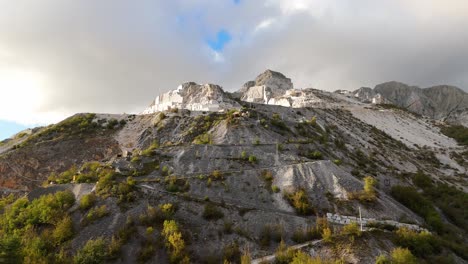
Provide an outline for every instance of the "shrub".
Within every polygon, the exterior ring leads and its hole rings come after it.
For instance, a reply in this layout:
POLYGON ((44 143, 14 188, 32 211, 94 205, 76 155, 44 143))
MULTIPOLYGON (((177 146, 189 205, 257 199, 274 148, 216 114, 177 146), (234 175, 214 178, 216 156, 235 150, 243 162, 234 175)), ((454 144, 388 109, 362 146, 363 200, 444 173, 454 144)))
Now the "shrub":
POLYGON ((152 156, 155 149, 159 148, 159 142, 158 140, 154 140, 150 146, 141 153, 142 156, 152 156))
POLYGON ((223 260, 224 262, 235 263, 239 263, 239 262, 241 258, 241 251, 240 251, 238 243, 236 241, 228 245, 223 248, 223 260))
POLYGON ((224 216, 223 212, 217 208, 214 204, 210 203, 208 203, 204 206, 204 210, 202 214, 203 218, 207 220, 217 220, 223 218, 224 216))
POLYGON ((243 160, 247 160, 248 158, 246 151, 242 151, 241 154, 241 159, 243 160))
POLYGON ((307 157, 311 159, 316 159, 314 160, 322 159, 323 156, 321 152, 317 151, 312 151, 308 153, 307 157))
POLYGON ((104 263, 108 255, 107 252, 107 246, 106 248, 107 242, 103 238, 99 238, 95 240, 90 240, 84 245, 82 249, 78 250, 74 259, 74 264, 99 264, 104 263))
POLYGON ((60 244, 65 241, 69 239, 73 236, 74 232, 73 231, 73 223, 71 218, 68 215, 58 222, 52 234, 52 236, 54 239, 56 245, 60 244))
POLYGON ((430 201, 427 199, 414 188, 413 187, 397 186, 393 186, 391 190, 391 195, 397 200, 401 203, 409 208, 421 216, 425 218, 426 222, 434 229, 439 232, 443 226, 440 216, 435 209, 430 201))
POLYGON ((262 170, 261 173, 261 177, 266 181, 271 183, 273 180, 273 175, 271 171, 267 170, 262 170))
POLYGON ((170 263, 189 263, 189 259, 185 252, 185 242, 180 231, 177 223, 173 220, 165 220, 163 224, 162 236, 164 237, 170 258, 170 263))
POLYGON ((331 229, 327 227, 328 228, 323 229, 322 234, 322 238, 324 242, 332 242, 332 233, 331 229))
POLYGON ((250 253, 250 252, 248 249, 244 251, 241 257, 240 264, 251 264, 251 260, 252 260, 250 253))
POLYGON ((379 255, 376 259, 375 264, 391 264, 390 260, 386 257, 388 256, 383 255, 379 255))
POLYGON ((223 173, 219 170, 214 170, 211 174, 211 175, 214 181, 215 180, 222 180, 223 178, 223 173))
POLYGON ((374 187, 376 183, 376 181, 373 177, 369 176, 366 176, 364 179, 364 193, 367 197, 367 199, 371 200, 375 200, 376 196, 376 193, 374 187))
POLYGON ((306 192, 302 189, 301 189, 292 193, 288 193, 286 192, 284 196, 295 209, 298 214, 303 215, 309 215, 313 213, 314 211, 313 207, 310 205, 306 192))
POLYGON ((355 235, 359 236, 361 235, 361 231, 357 223, 353 222, 353 223, 348 224, 343 227, 342 232, 343 234, 348 235, 355 235))
POLYGON ((106 206, 107 205, 103 205, 99 207, 95 207, 91 208, 86 216, 87 223, 90 223, 95 221, 105 216, 109 215, 109 212, 106 206))
POLYGON ((291 263, 294 257, 295 253, 296 252, 292 249, 287 247, 283 240, 282 239, 275 253, 275 263, 278 264, 287 264, 291 263))
POLYGON ((248 159, 249 162, 253 164, 257 163, 257 157, 253 155, 250 155, 248 159))
POLYGON ((275 193, 279 193, 280 192, 280 188, 278 186, 274 185, 272 185, 272 191, 275 193))
POLYGON ((405 248, 402 248, 398 247, 393 250, 391 254, 392 259, 392 263, 397 264, 417 264, 418 262, 416 258, 412 255, 411 251, 405 248))
POLYGON ((396 241, 397 244, 403 247, 408 248, 417 256, 422 257, 433 254, 437 253, 441 250, 438 242, 433 235, 425 231, 419 233, 406 228, 399 228, 396 232, 397 236, 396 241))
POLYGON ((79 206, 81 210, 86 210, 90 208, 95 205, 96 199, 97 199, 95 194, 94 193, 90 193, 85 195, 81 198, 79 206))
POLYGON ((194 143, 195 144, 212 144, 212 138, 210 134, 206 133, 199 135, 195 138, 194 143))
POLYGON ((283 226, 279 225, 274 225, 268 224, 264 226, 263 226, 262 230, 261 230, 259 238, 260 244, 262 247, 267 247, 269 246, 271 241, 277 242, 281 242, 284 233, 284 229, 283 226))
POLYGON ((468 128, 464 126, 460 125, 453 125, 451 126, 446 126, 441 129, 441 132, 447 136, 453 138, 461 145, 468 145, 468 128))

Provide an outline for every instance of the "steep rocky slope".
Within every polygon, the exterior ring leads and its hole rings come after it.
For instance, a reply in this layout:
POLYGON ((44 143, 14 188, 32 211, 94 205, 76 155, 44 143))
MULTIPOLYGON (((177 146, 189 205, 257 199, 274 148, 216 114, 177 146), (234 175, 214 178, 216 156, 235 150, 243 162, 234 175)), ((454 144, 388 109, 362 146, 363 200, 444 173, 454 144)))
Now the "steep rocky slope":
MULTIPOLYGON (((0 260, 34 259, 39 262, 80 263, 90 254, 101 262, 118 263, 182 263, 189 257, 191 263, 223 263, 223 259, 239 264, 242 253, 253 259, 273 254, 282 241, 288 245, 299 245, 306 241, 314 241, 314 246, 300 248, 308 254, 330 260, 339 260, 349 263, 373 263, 380 254, 389 255, 397 247, 408 247, 421 261, 443 263, 464 263, 466 259, 466 187, 467 151, 454 140, 441 133, 439 123, 395 107, 362 103, 351 95, 304 89, 291 98, 289 107, 273 104, 235 101, 219 89, 189 83, 177 92, 183 99, 180 108, 141 115, 78 114, 52 126, 35 130, 6 142, 0 153, 0 186, 5 193, 28 194, 25 199, 4 198, 0 202, 0 260), (184 108, 191 104, 203 104, 208 92, 213 88, 235 107, 221 111, 191 111, 184 108), (353 227, 324 221, 327 213, 372 219, 362 234, 353 227), (433 234, 402 230, 395 232, 395 226, 382 224, 387 220, 400 223, 410 223, 429 230, 433 234), (326 229, 333 234, 329 242, 326 238, 326 229), (15 244, 19 255, 14 254, 15 244)), ((291 84, 283 75, 268 71, 253 82, 246 84, 244 92, 258 84, 266 86, 273 85, 285 93, 269 99, 276 100, 295 91, 283 89, 291 84)))

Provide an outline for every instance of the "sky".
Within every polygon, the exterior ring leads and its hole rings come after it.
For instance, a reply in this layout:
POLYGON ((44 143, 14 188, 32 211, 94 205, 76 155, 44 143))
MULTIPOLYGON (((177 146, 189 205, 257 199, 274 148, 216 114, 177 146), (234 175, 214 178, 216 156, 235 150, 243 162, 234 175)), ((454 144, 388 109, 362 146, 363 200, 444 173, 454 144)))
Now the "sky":
POLYGON ((363 86, 374 86, 382 82, 394 80, 424 87, 441 84, 450 84, 468 90, 468 1, 464 0, 188 0, 141 0, 137 1, 117 0, 24 0, 18 1, 0 0, 0 140, 24 128, 53 123, 78 112, 137 113, 143 110, 157 94, 176 88, 181 83, 188 81, 220 84, 225 90, 234 91, 266 69, 278 70, 292 79, 296 88, 315 88, 332 91, 339 89, 353 90, 363 86))

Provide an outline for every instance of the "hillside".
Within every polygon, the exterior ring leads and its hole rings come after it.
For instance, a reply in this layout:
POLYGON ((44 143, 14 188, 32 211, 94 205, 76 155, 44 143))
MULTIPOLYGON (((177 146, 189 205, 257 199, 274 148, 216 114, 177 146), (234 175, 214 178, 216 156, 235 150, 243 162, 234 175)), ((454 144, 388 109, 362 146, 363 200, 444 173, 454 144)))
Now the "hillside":
POLYGON ((155 100, 146 115, 78 114, 52 126, 41 128, 3 143, 0 153, 0 186, 5 194, 0 204, 0 262, 17 263, 32 261, 47 263, 221 263, 225 260, 234 263, 276 254, 276 263, 290 263, 293 257, 307 259, 309 255, 325 261, 342 261, 346 263, 374 263, 379 256, 390 258, 406 247, 421 261, 427 263, 463 263, 467 261, 468 202, 466 173, 468 156, 466 147, 441 132, 447 125, 396 107, 366 104, 342 94, 306 89, 291 97, 292 82, 283 75, 268 71, 233 95, 222 91, 220 87, 192 84, 177 89, 180 100, 176 108, 160 109, 155 100), (205 101, 203 96, 193 96, 197 89, 210 94, 209 102, 216 102, 221 111, 191 111, 187 109, 205 101), (268 93, 267 101, 257 101, 252 88, 268 93), (359 223, 359 212, 365 220, 363 233, 352 221, 359 223), (288 250, 286 245, 300 245, 300 253, 288 250), (278 103, 282 97, 288 97, 289 106, 278 103), (267 80, 278 77, 281 81, 267 80))

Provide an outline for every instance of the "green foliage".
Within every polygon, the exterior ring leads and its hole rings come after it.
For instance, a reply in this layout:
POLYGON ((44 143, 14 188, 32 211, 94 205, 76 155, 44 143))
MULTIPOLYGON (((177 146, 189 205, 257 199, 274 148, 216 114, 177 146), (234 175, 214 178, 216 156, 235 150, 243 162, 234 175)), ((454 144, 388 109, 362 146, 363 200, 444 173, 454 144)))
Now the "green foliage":
POLYGON ((94 207, 90 209, 86 216, 86 223, 91 223, 105 216, 109 215, 109 212, 106 206, 107 205, 103 205, 99 207, 94 207))
POLYGON ((241 157, 239 157, 243 160, 247 160, 248 158, 247 152, 246 151, 242 151, 241 153, 241 157))
POLYGON ((107 121, 107 123, 106 128, 109 129, 113 129, 117 126, 119 125, 119 121, 113 118, 107 121))
POLYGON ((375 264, 391 264, 390 260, 386 257, 388 256, 383 255, 379 255, 376 259, 375 264))
POLYGON ((203 218, 207 220, 217 220, 223 218, 224 216, 223 212, 217 208, 218 207, 211 203, 206 203, 208 204, 205 204, 203 213, 202 214, 203 218))
POLYGON ((169 203, 165 203, 167 204, 163 204, 156 207, 148 206, 146 212, 139 217, 140 221, 143 225, 149 226, 153 226, 161 224, 166 220, 168 220, 172 219, 173 215, 175 214, 176 208, 173 204, 169 203))
POLYGON ((95 240, 89 240, 76 254, 73 260, 75 264, 99 264, 104 263, 108 256, 107 247, 107 242, 103 238, 99 238, 95 240))
POLYGON ((323 228, 322 234, 322 238, 324 242, 332 242, 332 232, 330 228, 328 227, 324 229, 323 228))
POLYGON ((278 186, 274 185, 272 185, 271 190, 275 193, 279 193, 280 192, 280 188, 278 186))
POLYGON ((282 239, 275 253, 275 264, 287 264, 291 263, 293 259, 295 254, 295 250, 292 249, 287 247, 283 240, 282 239))
POLYGON ((166 176, 164 182, 165 182, 165 186, 167 191, 175 193, 178 192, 184 192, 188 191, 190 187, 189 183, 186 179, 180 178, 179 178, 176 176, 166 176))
POLYGON ((277 242, 281 241, 284 235, 284 228, 282 225, 278 225, 268 224, 264 226, 263 227, 259 236, 260 245, 263 247, 267 247, 269 246, 271 241, 277 242))
POLYGON ((180 231, 177 223, 173 220, 165 220, 163 224, 162 236, 164 237, 165 242, 170 258, 170 263, 190 263, 187 255, 185 252, 185 242, 180 231))
POLYGON ((97 199, 96 195, 94 193, 90 193, 85 195, 81 198, 79 206, 81 210, 86 210, 92 207, 95 203, 97 199))
POLYGON ((255 164, 259 161, 257 161, 257 157, 253 155, 250 155, 248 159, 248 160, 251 164, 255 164))
POLYGON ((421 194, 417 192, 417 190, 412 187, 394 186, 391 190, 391 195, 397 200, 418 214, 425 218, 426 222, 434 229, 437 231, 442 231, 442 222, 440 216, 435 209, 430 201, 421 194))
POLYGON ((213 180, 223 180, 223 175, 222 171, 218 170, 213 170, 215 171, 212 171, 210 179, 211 177, 212 179, 213 180))
POLYGON ((284 194, 285 197, 288 201, 295 209, 298 214, 303 215, 309 215, 314 213, 314 210, 310 203, 306 193, 304 189, 300 189, 292 193, 286 192, 284 194))
POLYGON ((324 229, 329 227, 328 221, 325 217, 321 218, 322 217, 317 217, 316 220, 316 224, 312 226, 308 226, 304 228, 299 228, 294 231, 292 236, 292 240, 298 243, 301 243, 321 238, 324 229))
POLYGON ((434 236, 427 232, 423 231, 419 233, 406 228, 399 228, 396 232, 397 236, 396 241, 397 244, 403 247, 408 248, 418 257, 422 257, 439 253, 441 249, 441 246, 434 236))
POLYGON ((226 264, 226 262, 233 263, 239 263, 241 259, 241 251, 240 251, 238 243, 236 241, 228 245, 223 248, 223 260, 226 264))
POLYGON ((199 135, 195 138, 193 143, 196 144, 213 144, 212 137, 211 135, 207 133, 204 133, 199 135))
POLYGON ((412 255, 411 251, 405 248, 398 248, 400 247, 396 248, 391 252, 392 262, 390 263, 395 264, 417 264, 418 262, 416 258, 412 255))
POLYGON ((28 226, 32 226, 42 224, 55 224, 64 217, 66 211, 74 204, 75 200, 73 193, 69 191, 62 191, 54 194, 50 194, 42 196, 41 197, 30 202, 25 198, 21 198, 14 202, 5 212, 2 218, 1 224, 0 226, 8 231, 12 231, 15 229, 21 229, 28 226))
POLYGON ((6 263, 17 264, 22 263, 21 249, 22 245, 21 241, 18 235, 13 234, 11 235, 4 235, 0 236, 0 263, 6 263))
POLYGON ((74 232, 73 227, 73 223, 71 217, 67 215, 62 219, 58 222, 55 228, 52 233, 52 238, 53 236, 56 245, 58 245, 68 240, 73 237, 74 232))
POLYGON ((158 147, 159 149, 159 142, 158 140, 154 140, 150 146, 146 149, 142 151, 141 155, 143 156, 150 157, 148 156, 153 156, 154 152, 158 147))
POLYGON ((414 176, 414 177, 412 180, 415 185, 423 189, 425 189, 433 186, 433 184, 431 178, 420 171, 418 171, 414 176))
POLYGON ((447 136, 453 138, 461 145, 468 145, 468 128, 464 126, 460 125, 452 125, 450 126, 445 126, 441 128, 441 132, 447 136))
POLYGON ((361 231, 359 225, 355 222, 351 223, 350 223, 344 226, 343 225, 342 233, 345 235, 355 235, 359 236, 361 235, 361 231))
POLYGON ((318 159, 322 159, 323 157, 322 153, 318 151, 310 151, 307 155, 308 158, 318 160, 318 159))

